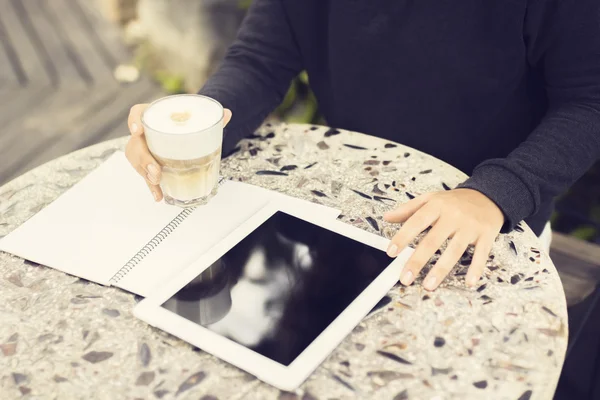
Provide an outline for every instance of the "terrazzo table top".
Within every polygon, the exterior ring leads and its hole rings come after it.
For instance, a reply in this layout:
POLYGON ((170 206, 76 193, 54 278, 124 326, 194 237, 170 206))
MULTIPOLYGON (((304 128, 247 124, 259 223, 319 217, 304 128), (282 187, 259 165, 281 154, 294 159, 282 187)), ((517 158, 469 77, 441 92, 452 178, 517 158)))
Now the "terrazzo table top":
MULTIPOLYGON (((469 259, 468 253, 437 291, 430 293, 421 288, 421 279, 407 289, 397 285, 295 393, 284 393, 194 347, 133 317, 132 310, 140 298, 116 288, 97 285, 0 252, 0 398, 71 399, 377 399, 551 399, 557 384, 567 344, 567 313, 563 290, 556 269, 530 229, 523 225, 518 231, 498 236, 484 276, 476 290, 464 287, 464 276, 469 259)), ((301 125, 265 126, 251 139, 243 141, 239 150, 223 163, 222 175, 341 209, 343 221, 390 238, 397 228, 382 221, 383 212, 424 192, 450 189, 465 179, 465 175, 445 163, 407 147, 365 135, 327 128, 301 125)), ((127 137, 78 151, 40 167, 0 188, 0 237, 6 235, 86 175, 117 149, 124 149, 127 137)))

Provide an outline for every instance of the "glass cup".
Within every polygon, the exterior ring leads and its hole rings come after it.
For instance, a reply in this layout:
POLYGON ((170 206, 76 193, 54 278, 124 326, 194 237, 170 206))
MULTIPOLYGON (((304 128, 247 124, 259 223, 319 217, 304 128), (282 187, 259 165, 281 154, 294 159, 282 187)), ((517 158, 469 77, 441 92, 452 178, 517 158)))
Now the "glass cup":
POLYGON ((160 184, 166 203, 182 207, 191 207, 206 204, 216 193, 218 186, 223 134, 223 107, 215 100, 205 96, 188 94, 164 97, 150 104, 142 115, 142 121, 149 150, 162 168, 162 176, 160 184))

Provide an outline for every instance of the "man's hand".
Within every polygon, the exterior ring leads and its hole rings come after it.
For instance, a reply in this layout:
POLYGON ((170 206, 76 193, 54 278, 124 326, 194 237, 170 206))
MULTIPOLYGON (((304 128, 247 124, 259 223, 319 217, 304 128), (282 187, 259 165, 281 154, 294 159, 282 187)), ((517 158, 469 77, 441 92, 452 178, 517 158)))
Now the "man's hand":
POLYGON ((466 284, 473 287, 481 277, 493 244, 504 222, 504 215, 494 202, 480 192, 470 189, 454 189, 456 190, 424 194, 383 215, 386 221, 400 223, 405 223, 392 239, 387 254, 394 258, 403 249, 419 234, 431 226, 431 230, 422 239, 403 270, 400 280, 404 285, 410 285, 426 264, 447 238, 451 239, 446 249, 424 280, 424 287, 428 290, 435 290, 459 260, 469 245, 475 245, 474 255, 466 277, 466 284))
MULTIPOLYGON (((142 113, 148 106, 148 104, 137 104, 132 107, 128 119, 128 125, 131 135, 129 142, 127 144, 125 153, 127 158, 134 168, 145 180, 156 201, 160 201, 163 196, 162 191, 159 185, 161 178, 161 168, 149 151, 144 134, 144 129, 141 120, 142 113)), ((226 127, 232 116, 231 110, 224 109, 224 119, 223 123, 226 127)))

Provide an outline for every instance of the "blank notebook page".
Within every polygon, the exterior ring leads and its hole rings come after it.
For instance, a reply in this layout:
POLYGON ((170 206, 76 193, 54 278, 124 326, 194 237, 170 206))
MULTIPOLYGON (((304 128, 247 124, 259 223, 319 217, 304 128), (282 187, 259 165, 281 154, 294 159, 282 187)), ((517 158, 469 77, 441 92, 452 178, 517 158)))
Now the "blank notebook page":
POLYGON ((0 249, 26 259, 85 279, 107 285, 111 277, 183 209, 154 201, 145 182, 129 164, 123 152, 119 151, 56 200, 0 241, 0 249))

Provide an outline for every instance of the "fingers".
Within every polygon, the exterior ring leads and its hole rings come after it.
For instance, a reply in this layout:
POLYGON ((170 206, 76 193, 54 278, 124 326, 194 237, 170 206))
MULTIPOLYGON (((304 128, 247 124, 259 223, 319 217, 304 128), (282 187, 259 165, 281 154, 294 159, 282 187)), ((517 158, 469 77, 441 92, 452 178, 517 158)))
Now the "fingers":
POLYGON ((399 231, 395 234, 390 243, 387 252, 390 257, 396 257, 402 249, 409 245, 414 238, 434 223, 439 218, 439 210, 423 206, 406 221, 399 231))
POLYGON ((459 260, 462 255, 467 248, 471 240, 466 234, 459 232, 454 235, 454 236, 445 250, 428 274, 424 281, 424 288, 431 291, 436 289, 438 286, 445 278, 459 260))
POLYGON ((429 193, 415 198, 406 203, 401 205, 397 209, 384 213, 384 219, 389 222, 400 223, 405 221, 426 203, 430 198, 433 193, 429 193))
POLYGON ((407 286, 411 285, 416 277, 434 254, 442 245, 447 238, 453 233, 451 227, 447 227, 437 223, 432 229, 421 241, 413 254, 407 262, 404 268, 400 279, 401 283, 407 286))
POLYGON ((467 286, 474 287, 481 277, 485 268, 487 260, 492 248, 495 237, 488 236, 483 236, 477 241, 473 257, 465 279, 467 286))
POLYGON ((223 124, 224 128, 229 123, 232 117, 232 113, 231 110, 227 109, 224 109, 223 124))
POLYGON ((141 117, 143 112, 148 106, 148 104, 138 104, 133 106, 130 110, 128 121, 128 126, 132 135, 143 135, 144 131, 141 121, 141 117))
POLYGON ((159 185, 161 178, 161 170, 159 165, 149 151, 144 136, 135 135, 131 137, 126 147, 125 153, 128 160, 137 172, 144 178, 156 201, 160 201, 162 198, 162 192, 159 185))
POLYGON ((150 183, 146 179, 146 183, 150 191, 156 202, 162 201, 163 195, 162 191, 159 185, 154 185, 150 183))

